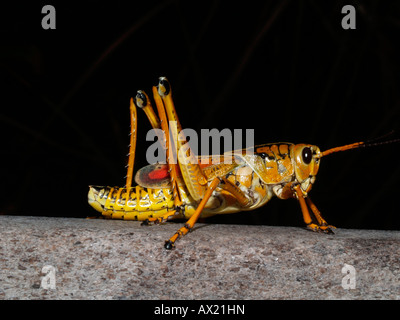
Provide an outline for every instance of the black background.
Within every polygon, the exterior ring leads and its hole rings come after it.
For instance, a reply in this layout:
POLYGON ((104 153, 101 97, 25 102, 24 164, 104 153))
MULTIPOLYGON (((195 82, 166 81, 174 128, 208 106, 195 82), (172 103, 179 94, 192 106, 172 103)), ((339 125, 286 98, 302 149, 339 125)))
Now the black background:
MULTIPOLYGON (((400 4, 395 1, 214 1, 108 1, 93 1, 76 2, 13 2, 1 6, 0 78, 1 82, 0 136, 0 214, 81 217, 93 216, 95 212, 87 203, 88 185, 123 185, 129 140, 129 100, 139 88, 150 93, 159 76, 167 76, 171 83, 177 112, 184 128, 191 128, 199 132, 203 128, 255 129, 255 144, 284 141, 317 144, 322 150, 341 145, 375 138, 397 129, 393 139, 398 137, 400 109, 399 31, 400 27, 400 4), (56 30, 45 30, 41 27, 42 7, 50 3, 56 8, 56 30), (356 30, 343 30, 341 8, 348 3, 356 7, 356 30)), ((376 147, 339 153, 323 159, 311 196, 329 223, 344 228, 400 229, 398 182, 400 178, 399 144, 376 147)), ((208 219, 208 222, 303 226, 300 208, 294 200, 282 201, 274 199, 264 207, 254 211, 208 219)), ((146 165, 145 152, 151 142, 145 142, 145 136, 150 126, 144 114, 139 112, 139 133, 135 169, 146 165)))

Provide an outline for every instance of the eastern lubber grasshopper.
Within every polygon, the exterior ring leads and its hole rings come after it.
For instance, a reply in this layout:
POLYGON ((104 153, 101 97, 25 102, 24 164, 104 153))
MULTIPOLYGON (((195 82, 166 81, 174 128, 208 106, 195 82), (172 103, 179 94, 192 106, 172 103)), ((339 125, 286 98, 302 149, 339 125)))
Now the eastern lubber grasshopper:
POLYGON ((306 144, 278 143, 266 144, 227 153, 221 156, 194 156, 191 152, 184 135, 173 103, 170 84, 166 78, 161 77, 157 87, 153 87, 153 95, 158 112, 157 116, 146 93, 139 90, 136 97, 130 101, 131 121, 130 151, 125 188, 90 186, 88 197, 89 204, 107 218, 143 221, 143 224, 160 223, 176 218, 184 218, 189 220, 165 244, 165 249, 173 249, 176 240, 189 232, 200 217, 251 210, 263 206, 274 196, 283 199, 295 198, 299 201, 304 221, 309 230, 333 234, 333 227, 322 218, 321 214, 308 195, 315 181, 321 158, 332 153, 372 145, 372 143, 359 142, 334 148, 321 152, 317 146, 306 144), (136 106, 144 110, 153 128, 162 130, 163 135, 158 138, 167 155, 166 164, 156 164, 147 166, 138 171, 135 177, 137 186, 132 187, 133 167, 136 148, 137 115, 136 106), (172 122, 176 124, 175 130, 167 124, 172 122), (176 154, 168 151, 175 147, 176 154))

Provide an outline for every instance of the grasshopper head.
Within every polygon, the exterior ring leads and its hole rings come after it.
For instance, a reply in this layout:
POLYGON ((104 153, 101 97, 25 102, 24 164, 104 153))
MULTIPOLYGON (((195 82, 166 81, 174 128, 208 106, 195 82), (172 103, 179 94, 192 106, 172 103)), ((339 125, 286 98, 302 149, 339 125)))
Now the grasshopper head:
POLYGON ((298 144, 294 145, 291 151, 291 158, 294 159, 295 165, 294 164, 295 177, 297 181, 300 185, 304 193, 310 192, 312 185, 315 181, 317 172, 318 172, 320 162, 320 158, 317 156, 320 154, 320 150, 317 146, 305 144, 298 144))
POLYGON ((295 162, 295 174, 297 182, 300 183, 302 189, 305 194, 310 191, 313 183, 315 182, 315 177, 318 171, 319 167, 320 159, 325 156, 333 153, 364 147, 374 146, 379 145, 392 143, 396 142, 400 142, 400 139, 395 139, 393 140, 385 141, 377 143, 367 142, 358 142, 342 146, 332 148, 321 152, 319 148, 316 146, 304 144, 298 144, 293 146, 291 152, 291 157, 295 162))

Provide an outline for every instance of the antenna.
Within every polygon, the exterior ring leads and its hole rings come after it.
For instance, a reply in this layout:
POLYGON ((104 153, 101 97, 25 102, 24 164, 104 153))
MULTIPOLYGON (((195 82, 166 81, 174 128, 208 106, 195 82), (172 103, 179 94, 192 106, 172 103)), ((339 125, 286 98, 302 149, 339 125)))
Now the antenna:
POLYGON ((313 157, 317 158, 321 158, 327 155, 338 152, 354 149, 364 147, 378 146, 381 145, 395 143, 400 142, 400 138, 396 139, 388 140, 389 141, 373 142, 379 140, 383 138, 393 134, 395 131, 393 130, 387 134, 384 135, 369 141, 363 142, 358 142, 346 145, 333 148, 329 149, 318 154, 313 157))

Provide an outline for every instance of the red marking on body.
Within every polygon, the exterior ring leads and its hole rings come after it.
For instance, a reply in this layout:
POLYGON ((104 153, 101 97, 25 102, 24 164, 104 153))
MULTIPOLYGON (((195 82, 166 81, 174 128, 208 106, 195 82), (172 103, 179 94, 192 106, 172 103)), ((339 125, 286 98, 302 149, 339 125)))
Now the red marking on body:
POLYGON ((150 172, 148 175, 149 178, 153 180, 158 180, 163 179, 169 176, 168 170, 167 168, 163 168, 161 169, 155 170, 150 172))

